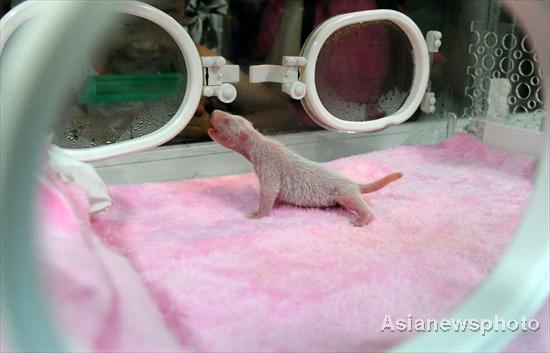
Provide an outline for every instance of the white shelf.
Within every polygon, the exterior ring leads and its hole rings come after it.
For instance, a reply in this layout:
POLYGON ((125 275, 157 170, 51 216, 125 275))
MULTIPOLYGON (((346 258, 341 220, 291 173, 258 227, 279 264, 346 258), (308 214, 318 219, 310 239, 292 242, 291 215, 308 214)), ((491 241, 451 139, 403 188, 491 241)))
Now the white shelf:
MULTIPOLYGON (((154 149, 104 161, 93 163, 98 172, 107 183, 116 184, 167 181, 196 178, 202 178, 223 175, 246 173, 252 171, 250 163, 238 154, 212 142, 203 142, 183 145, 158 147, 154 149)), ((276 139, 288 146, 299 154, 309 159, 322 162, 357 154, 383 149, 408 143, 412 137, 422 134, 429 136, 422 143, 432 144, 441 139, 441 135, 432 133, 436 131, 445 131, 446 121, 442 119, 434 118, 412 122, 408 122, 381 131, 370 133, 344 134, 328 131, 306 132, 274 136, 276 139)))

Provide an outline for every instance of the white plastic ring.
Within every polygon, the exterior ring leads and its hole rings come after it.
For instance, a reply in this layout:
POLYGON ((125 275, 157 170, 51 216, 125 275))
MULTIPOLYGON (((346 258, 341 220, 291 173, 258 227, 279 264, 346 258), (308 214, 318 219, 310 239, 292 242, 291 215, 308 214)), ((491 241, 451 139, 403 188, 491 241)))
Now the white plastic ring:
POLYGON ((521 99, 528 99, 531 95, 532 91, 531 90, 531 86, 524 82, 522 82, 517 85, 515 89, 516 96, 521 99))
POLYGON ((486 50, 484 46, 478 46, 476 50, 477 54, 482 55, 484 54, 486 50))
POLYGON ((529 48, 528 47, 530 43, 528 43, 529 39, 528 36, 524 36, 520 43, 521 47, 524 51, 528 53, 532 53, 534 50, 534 48, 533 47, 529 48))
POLYGON ((488 48, 492 48, 496 46, 498 42, 498 38, 495 32, 487 32, 484 36, 484 45, 488 47, 488 48))
POLYGON ((514 63, 510 58, 506 57, 502 57, 499 63, 499 67, 502 73, 508 74, 509 73, 513 70, 514 66, 514 63))
POLYGON ((516 46, 517 42, 516 36, 510 33, 509 33, 504 36, 503 37, 501 41, 502 47, 507 50, 511 50, 516 46), (509 43, 508 41, 509 39, 509 43))
MULTIPOLYGON (((108 145, 82 149, 63 149, 69 154, 82 161, 94 161, 107 159, 152 148, 167 142, 182 131, 192 117, 199 103, 202 92, 202 65, 197 49, 186 31, 170 16, 158 9, 149 5, 134 1, 117 1, 117 7, 116 11, 146 19, 160 26, 171 36, 178 46, 184 58, 187 74, 187 84, 184 98, 179 108, 171 119, 164 126, 152 133, 137 138, 108 145)), ((16 30, 28 20, 41 13, 47 8, 43 2, 37 1, 26 1, 15 8, 0 20, 0 56, 7 41, 16 30)))
POLYGON ((429 57, 426 43, 422 34, 415 23, 408 17, 400 12, 389 10, 370 10, 336 16, 319 25, 309 37, 302 50, 302 56, 306 57, 308 63, 302 70, 301 79, 306 86, 306 92, 302 103, 306 112, 320 125, 331 130, 350 132, 363 132, 379 130, 388 126, 402 123, 410 117, 416 111, 422 100, 427 87, 429 72, 429 57), (340 119, 329 112, 324 106, 319 98, 315 80, 316 60, 324 44, 332 34, 341 28, 359 23, 366 23, 375 21, 388 21, 399 27, 410 41, 415 65, 410 93, 401 107, 396 113, 382 118, 369 121, 349 121, 340 119))
POLYGON ((480 43, 480 35, 478 31, 472 31, 472 44, 477 45, 480 43))
POLYGON ((494 57, 491 55, 487 55, 483 57, 482 62, 482 66, 484 70, 489 71, 493 70, 496 65, 496 61, 494 57))
POLYGON ((528 59, 523 59, 518 65, 518 70, 521 75, 525 77, 528 76, 529 76, 534 73, 535 69, 534 64, 528 59), (527 70, 523 67, 528 65, 529 67, 529 69, 527 70))

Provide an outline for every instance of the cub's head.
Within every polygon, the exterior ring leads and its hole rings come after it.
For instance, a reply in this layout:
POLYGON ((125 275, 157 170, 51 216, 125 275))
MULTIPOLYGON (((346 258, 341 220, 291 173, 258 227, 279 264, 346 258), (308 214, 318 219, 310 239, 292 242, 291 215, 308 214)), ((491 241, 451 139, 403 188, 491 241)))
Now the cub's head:
POLYGON ((212 127, 208 129, 208 135, 216 142, 226 147, 240 152, 241 151, 248 146, 253 135, 256 131, 250 122, 241 116, 230 114, 216 109, 211 115, 210 123, 212 127))

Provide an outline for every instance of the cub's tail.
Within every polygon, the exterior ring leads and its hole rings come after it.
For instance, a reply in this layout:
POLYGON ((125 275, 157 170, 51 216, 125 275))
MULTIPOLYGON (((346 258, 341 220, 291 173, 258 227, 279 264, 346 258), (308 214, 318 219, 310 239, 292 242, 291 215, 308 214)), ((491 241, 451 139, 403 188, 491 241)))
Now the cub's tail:
POLYGON ((361 184, 359 185, 361 193, 370 193, 378 190, 382 188, 388 184, 396 180, 397 180, 403 176, 403 173, 399 172, 397 172, 388 175, 378 180, 371 183, 365 184, 361 184))

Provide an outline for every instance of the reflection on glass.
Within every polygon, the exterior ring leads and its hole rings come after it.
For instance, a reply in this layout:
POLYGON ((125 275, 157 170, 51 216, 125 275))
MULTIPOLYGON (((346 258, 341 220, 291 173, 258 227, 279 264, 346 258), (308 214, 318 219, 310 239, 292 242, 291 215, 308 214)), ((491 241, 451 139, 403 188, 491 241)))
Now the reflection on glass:
POLYGON ((160 128, 170 120, 177 110, 185 94, 186 80, 185 61, 175 42, 165 30, 150 21, 130 15, 123 15, 100 49, 93 52, 89 57, 89 61, 83 64, 82 74, 79 82, 75 84, 65 107, 61 110, 59 120, 53 135, 53 142, 61 147, 70 148, 86 148, 104 145, 144 136, 160 128))

